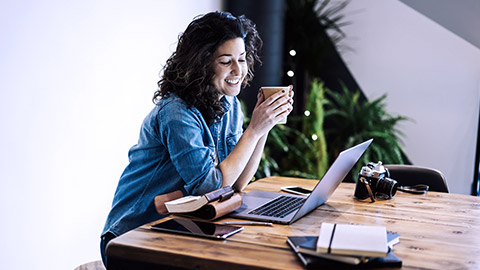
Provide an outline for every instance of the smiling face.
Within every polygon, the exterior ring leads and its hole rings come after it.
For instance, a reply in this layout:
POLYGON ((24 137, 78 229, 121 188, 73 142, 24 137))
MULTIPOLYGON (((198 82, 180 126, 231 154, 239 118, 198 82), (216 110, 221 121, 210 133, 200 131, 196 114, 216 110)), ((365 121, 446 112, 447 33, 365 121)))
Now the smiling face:
POLYGON ((235 96, 239 94, 242 86, 242 83, 248 71, 246 56, 245 45, 243 39, 239 38, 235 38, 227 41, 220 45, 216 51, 213 58, 213 69, 214 75, 212 79, 212 83, 219 92, 221 99, 224 95, 235 96))

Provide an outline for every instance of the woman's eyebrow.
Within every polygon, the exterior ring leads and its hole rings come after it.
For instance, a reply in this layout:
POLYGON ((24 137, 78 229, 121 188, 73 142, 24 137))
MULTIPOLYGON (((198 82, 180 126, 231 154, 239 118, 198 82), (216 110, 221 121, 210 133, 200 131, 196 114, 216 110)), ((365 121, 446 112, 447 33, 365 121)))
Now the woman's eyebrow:
MULTIPOLYGON (((231 54, 222 54, 217 57, 217 58, 222 57, 226 56, 224 57, 230 57, 233 55, 231 54)), ((241 53, 240 56, 247 54, 246 53, 246 51, 245 51, 241 53)))

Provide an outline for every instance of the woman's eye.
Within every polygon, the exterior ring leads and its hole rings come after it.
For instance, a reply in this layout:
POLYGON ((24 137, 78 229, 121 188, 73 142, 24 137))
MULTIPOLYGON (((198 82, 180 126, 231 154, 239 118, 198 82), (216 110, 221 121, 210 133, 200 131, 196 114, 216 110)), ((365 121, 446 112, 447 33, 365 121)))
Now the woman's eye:
POLYGON ((225 65, 231 64, 230 63, 230 61, 226 61, 228 62, 220 62, 220 64, 225 65))
POLYGON ((246 62, 246 59, 240 59, 237 61, 242 62, 246 62))

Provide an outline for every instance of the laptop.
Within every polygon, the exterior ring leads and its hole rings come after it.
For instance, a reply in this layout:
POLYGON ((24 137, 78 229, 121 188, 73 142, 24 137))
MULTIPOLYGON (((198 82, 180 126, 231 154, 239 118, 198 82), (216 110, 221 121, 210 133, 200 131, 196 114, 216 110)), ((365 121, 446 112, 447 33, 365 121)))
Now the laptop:
POLYGON ((252 220, 264 221, 282 224, 291 224, 327 201, 373 140, 371 139, 341 152, 337 158, 316 186, 308 197, 304 196, 277 192, 271 192, 254 190, 242 195, 243 205, 238 209, 229 215, 233 217, 252 220))

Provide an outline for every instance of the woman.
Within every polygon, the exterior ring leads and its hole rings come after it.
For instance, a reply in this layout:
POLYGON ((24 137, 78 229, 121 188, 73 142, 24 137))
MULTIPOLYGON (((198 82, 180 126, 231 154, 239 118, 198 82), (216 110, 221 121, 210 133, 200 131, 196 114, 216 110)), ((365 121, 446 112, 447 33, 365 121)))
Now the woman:
POLYGON ((220 12, 212 12, 192 21, 179 39, 177 49, 167 61, 163 74, 153 98, 156 105, 143 122, 138 143, 129 150, 130 162, 120 178, 111 209, 102 234, 101 248, 102 258, 105 264, 105 246, 111 239, 143 224, 162 218, 155 208, 154 197, 158 195, 181 191, 181 195, 201 195, 224 186, 230 186, 240 191, 247 185, 257 169, 269 131, 276 123, 291 112, 293 101, 293 91, 284 94, 278 93, 265 100, 260 91, 248 128, 243 132, 242 127, 243 116, 237 96, 242 88, 253 78, 253 69, 255 61, 260 62, 258 52, 262 43, 253 23, 243 16, 235 17, 228 13, 220 12))

